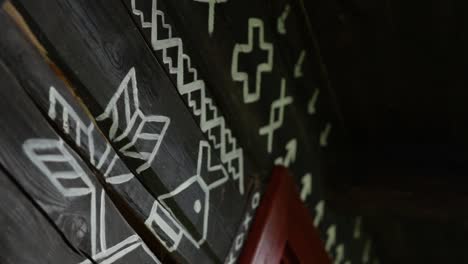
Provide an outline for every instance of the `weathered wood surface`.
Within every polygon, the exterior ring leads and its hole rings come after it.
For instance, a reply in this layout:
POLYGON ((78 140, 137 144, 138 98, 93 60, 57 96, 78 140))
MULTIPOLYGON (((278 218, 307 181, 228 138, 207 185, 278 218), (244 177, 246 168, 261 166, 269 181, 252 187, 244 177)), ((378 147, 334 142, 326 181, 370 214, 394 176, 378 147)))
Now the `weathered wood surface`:
MULTIPOLYGON (((340 141, 340 119, 331 105, 333 101, 316 52, 307 30, 299 1, 228 1, 224 2, 141 0, 58 1, 19 0, 14 2, 19 12, 8 10, 15 23, 1 15, 3 36, 0 42, 0 58, 27 93, 14 91, 3 99, 14 94, 31 108, 0 120, 18 120, 12 131, 20 130, 16 142, 24 140, 25 136, 63 138, 65 147, 89 172, 97 186, 103 184, 125 219, 164 261, 230 263, 234 262, 241 249, 260 196, 260 191, 267 182, 273 164, 283 164, 292 170, 304 201, 315 215, 315 224, 320 230, 328 251, 340 264, 349 260, 355 263, 371 261, 371 242, 361 231, 360 220, 334 213, 324 202, 323 174, 320 161, 323 155, 332 155, 340 141), (25 133, 24 129, 37 126, 41 128, 35 133, 25 133), (37 122, 25 125, 29 111, 37 122), (255 74, 259 66, 262 74, 255 74)), ((3 156, 5 164, 10 164, 13 156, 3 156)), ((12 133, 1 139, 10 141, 14 138, 12 133)), ((30 165, 24 168, 24 174, 34 168, 30 165)), ((123 218, 116 212, 115 221, 123 218)), ((40 193, 31 196, 40 200, 40 193)))
MULTIPOLYGON (((205 3, 189 2, 177 2, 153 1, 153 10, 158 10, 155 21, 151 15, 151 6, 147 6, 150 1, 125 1, 129 9, 134 15, 134 21, 140 28, 144 24, 152 23, 151 27, 145 26, 141 28, 144 35, 153 48, 158 59, 166 68, 166 72, 173 73, 166 61, 178 61, 175 52, 170 52, 171 48, 179 50, 190 59, 193 69, 177 66, 178 71, 171 75, 175 83, 180 75, 197 69, 198 74, 196 80, 205 82, 206 88, 206 98, 213 98, 237 135, 241 138, 241 142, 247 146, 252 146, 245 151, 254 152, 250 155, 265 171, 278 156, 284 155, 284 144, 293 137, 299 137, 300 141, 304 141, 304 148, 311 148, 318 143, 317 137, 305 136, 306 130, 301 122, 306 120, 300 108, 305 107, 295 101, 284 105, 284 115, 279 112, 274 121, 279 121, 278 125, 290 128, 274 132, 271 149, 269 152, 267 136, 259 134, 259 129, 269 123, 271 102, 278 99, 281 89, 281 78, 285 79, 286 92, 284 97, 291 96, 291 91, 294 87, 292 77, 282 60, 281 49, 277 49, 271 24, 273 17, 264 15, 259 2, 244 3, 240 1, 222 3, 216 5, 216 21, 214 33, 211 37, 206 30, 206 12, 209 6, 205 3), (244 103, 244 97, 244 90, 240 81, 234 81, 232 75, 232 67, 233 49, 236 44, 243 43, 248 43, 248 20, 253 17, 259 18, 251 22, 253 30, 251 42, 252 54, 241 54, 239 61, 238 70, 245 69, 250 78, 248 82, 251 90, 255 90, 256 79, 255 71, 259 63, 265 62, 271 53, 271 73, 266 71, 262 75, 261 87, 257 101, 249 103, 244 103), (168 48, 164 46, 166 40, 174 40, 179 39, 183 40, 180 45, 168 48), (259 37, 271 47, 258 47, 259 37), (300 116, 294 118, 290 118, 293 112, 300 116), (190 12, 192 19, 185 19, 190 12), (262 32, 258 33, 260 27, 262 32)), ((197 105, 204 100, 198 98, 196 94, 190 94, 197 105)), ((313 86, 301 93, 302 98, 313 91, 313 86)), ((187 100, 187 104, 193 104, 192 100, 187 100)), ((186 82, 197 82, 190 79, 186 82)), ((279 108, 275 110, 282 112, 279 108)))
POLYGON ((78 263, 87 258, 78 253, 68 242, 50 221, 29 199, 27 194, 19 188, 11 180, 3 170, 0 170, 0 184, 1 188, 0 197, 0 223, 2 231, 0 238, 0 262, 6 264, 13 264, 22 263, 26 264, 41 263, 54 263, 58 264, 67 263, 78 263))
POLYGON ((101 128, 128 165, 145 187, 165 205, 175 217, 175 224, 180 221, 182 225, 173 237, 166 237, 163 243, 170 251, 177 249, 176 253, 186 260, 222 262, 226 257, 246 211, 250 207, 247 198, 252 194, 250 184, 241 183, 241 179, 228 176, 229 170, 223 166, 216 152, 211 151, 208 143, 162 69, 153 57, 124 7, 106 2, 78 3, 70 1, 70 5, 50 1, 47 5, 33 1, 22 1, 20 6, 27 11, 26 17, 32 16, 31 27, 37 31, 54 61, 63 66, 65 74, 70 77, 78 95, 88 107, 92 115, 98 120, 97 124, 101 128), (145 137, 159 133, 158 143, 139 141, 129 150, 121 149, 142 133, 127 130, 132 126, 131 122, 118 122, 115 115, 120 115, 120 120, 125 120, 125 96, 129 96, 132 103, 138 100, 139 105, 138 109, 129 106, 131 112, 147 118, 147 123, 155 121, 145 128, 145 137), (150 152, 156 156, 131 158, 143 152, 150 152), (52 12, 57 13, 52 22, 43 15, 52 12), (109 8, 113 9, 113 15, 105 15, 109 8), (184 235, 184 239, 179 239, 179 235, 184 235), (244 185, 250 189, 244 190, 244 185))
POLYGON ((354 230, 361 220, 336 213, 325 204, 324 186, 320 161, 322 155, 333 156, 341 140, 341 123, 329 90, 327 80, 322 78, 319 57, 311 42, 299 1, 230 1, 214 3, 199 1, 136 1, 124 0, 127 8, 153 50, 156 57, 177 86, 187 105, 203 105, 208 97, 216 103, 219 116, 223 116, 244 149, 247 157, 252 157, 260 171, 267 172, 273 163, 282 163, 291 169, 310 209, 316 216, 316 223, 331 255, 339 258, 362 261, 364 255, 368 255, 369 240, 364 235, 354 236, 354 230), (184 87, 201 83, 205 84, 200 89, 185 93, 184 87), (214 6, 214 28, 209 29, 207 19, 213 11, 210 6, 214 6), (187 73, 196 71, 198 75, 186 77, 187 73), (262 69, 260 83, 257 69, 262 69), (182 75, 185 82, 180 81, 182 75))
MULTIPOLYGON (((42 54, 33 46, 19 30, 15 24, 7 18, 0 17, 3 35, 10 41, 0 42, 0 55, 14 72, 19 81, 44 115, 48 117, 60 134, 83 158, 95 171, 107 187, 116 192, 117 196, 111 194, 111 198, 130 219, 135 228, 142 229, 141 235, 151 245, 153 250, 157 250, 156 244, 158 243, 153 233, 157 231, 153 229, 151 221, 146 222, 152 215, 154 206, 161 206, 126 166, 94 123, 87 109, 71 91, 68 83, 57 67, 42 54), (125 201, 119 202, 121 197, 125 201)), ((159 255, 163 254, 163 250, 158 250, 159 255)), ((31 43, 37 43, 33 39, 31 43)))
MULTIPOLYGON (((2 88, 0 94, 2 111, 0 115, 0 119, 10 128, 3 132, 0 141, 2 148, 0 155, 0 163, 56 225, 63 235, 72 245, 95 261, 115 261, 123 263, 128 262, 141 263, 139 262, 158 263, 155 257, 121 215, 107 196, 103 188, 93 173, 74 151, 56 134, 2 62, 0 66, 0 78, 2 82, 2 88)), ((88 259, 85 263, 91 263, 88 259)))

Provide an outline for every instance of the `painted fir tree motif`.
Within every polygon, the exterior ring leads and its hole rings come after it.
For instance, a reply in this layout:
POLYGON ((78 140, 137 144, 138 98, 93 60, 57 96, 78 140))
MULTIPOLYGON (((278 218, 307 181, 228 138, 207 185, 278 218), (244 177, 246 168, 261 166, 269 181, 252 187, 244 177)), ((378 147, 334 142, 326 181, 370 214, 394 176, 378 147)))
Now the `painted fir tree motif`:
MULTIPOLYGON (((151 210, 146 213, 145 225, 170 252, 177 250, 179 244, 184 237, 196 248, 199 248, 205 241, 207 237, 209 218, 210 191, 226 183, 230 179, 222 164, 213 164, 211 157, 213 151, 208 141, 200 141, 196 174, 182 183, 176 188, 170 192, 159 196, 155 199, 151 210), (192 210, 181 212, 177 210, 172 210, 170 205, 181 205, 187 201, 192 202, 189 206, 192 210), (181 219, 188 220, 196 230, 191 232, 182 223, 181 219)), ((115 167, 117 163, 121 163, 119 156, 111 151, 112 146, 97 136, 97 131, 93 123, 87 124, 83 121, 75 110, 55 88, 51 87, 49 91, 49 117, 58 124, 60 129, 73 140, 76 145, 86 150, 91 164, 103 173, 108 184, 124 184, 128 182, 135 176, 131 173, 122 175, 114 172, 119 170, 115 167)), ((52 140, 31 140, 24 144, 28 149, 27 153, 34 162, 51 180, 54 185, 64 194, 77 192, 83 195, 91 195, 92 201, 96 200, 94 187, 89 179, 72 158, 58 158, 54 156, 47 155, 39 157, 35 151, 43 148, 65 150, 62 141, 59 145, 52 140), (51 165, 56 158, 58 162, 71 162, 75 171, 65 172, 54 172, 45 165, 51 165), (82 177, 83 185, 90 187, 87 189, 64 188, 61 182, 67 180, 76 180, 78 176, 82 177), (47 148, 47 142, 51 142, 51 146, 47 148)), ((136 116, 146 118, 139 109, 137 89, 130 89, 137 87, 134 68, 133 67, 125 77, 107 108, 111 114, 118 111, 119 101, 123 99, 124 113, 130 121, 127 127, 137 127, 136 122, 131 120, 136 116), (128 94, 129 88, 133 94, 128 94)), ((111 126, 109 137, 114 140, 130 133, 117 134, 118 129, 111 126)), ((118 116, 113 118, 113 125, 119 121, 118 116)), ((93 216, 99 213, 91 206, 93 216)), ((167 120, 163 116, 160 120, 167 120)), ((145 138, 154 138, 146 135, 145 138)), ((145 125, 140 123, 140 127, 145 125)))
POLYGON ((49 118, 58 124, 63 133, 64 133, 72 139, 77 146, 86 150, 89 162, 99 170, 104 172, 104 177, 106 178, 106 182, 112 184, 121 184, 129 181, 135 176, 131 173, 125 173, 123 174, 119 172, 119 167, 122 166, 122 162, 118 162, 119 158, 116 152, 111 151, 112 147, 107 141, 103 141, 92 122, 87 124, 83 121, 75 110, 53 86, 49 90, 49 105, 48 114, 49 118))
POLYGON ((131 141, 122 145, 118 150, 127 157, 140 160, 140 164, 135 171, 139 173, 149 168, 157 153, 171 120, 168 117, 159 115, 146 115, 141 111, 139 102, 137 82, 135 69, 132 67, 121 83, 105 109, 104 113, 96 118, 97 121, 103 121, 107 119, 111 119, 111 125, 108 134, 109 138, 115 143, 121 142, 128 138, 131 141))
MULTIPOLYGON (((88 253, 91 252, 91 257, 95 263, 119 263, 120 259, 124 258, 129 255, 133 255, 137 259, 141 259, 148 263, 160 263, 157 259, 144 243, 139 236, 129 229, 125 221, 120 217, 111 217, 113 223, 120 224, 125 229, 121 230, 129 236, 120 240, 114 235, 107 236, 107 215, 109 212, 112 216, 116 216, 116 209, 109 201, 104 190, 101 186, 91 179, 89 173, 69 150, 61 139, 48 139, 35 138, 24 141, 23 145, 23 151, 30 160, 58 191, 62 196, 70 198, 74 198, 73 201, 90 200, 89 207, 83 209, 88 211, 89 217, 89 224, 83 220, 82 222, 75 222, 71 228, 75 230, 69 239, 76 239, 86 241, 83 245, 89 245, 88 253)), ((81 264, 91 264, 91 260, 84 260, 81 264)))

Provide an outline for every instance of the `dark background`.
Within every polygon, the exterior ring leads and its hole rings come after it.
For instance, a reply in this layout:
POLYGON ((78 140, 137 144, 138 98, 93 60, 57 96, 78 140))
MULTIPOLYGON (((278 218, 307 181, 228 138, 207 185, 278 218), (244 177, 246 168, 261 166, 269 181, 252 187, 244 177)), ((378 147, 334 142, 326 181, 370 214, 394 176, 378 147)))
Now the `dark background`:
POLYGON ((463 252, 467 241, 466 215, 468 134, 467 109, 467 24, 468 4, 464 1, 449 1, 443 0, 421 1, 381 0, 376 1, 358 0, 351 1, 331 0, 303 1, 317 38, 335 97, 346 137, 344 146, 328 154, 339 158, 328 160, 330 179, 328 186, 331 198, 335 201, 334 206, 342 210, 363 213, 375 238, 375 245, 383 263, 455 263, 467 263, 468 259, 463 252))

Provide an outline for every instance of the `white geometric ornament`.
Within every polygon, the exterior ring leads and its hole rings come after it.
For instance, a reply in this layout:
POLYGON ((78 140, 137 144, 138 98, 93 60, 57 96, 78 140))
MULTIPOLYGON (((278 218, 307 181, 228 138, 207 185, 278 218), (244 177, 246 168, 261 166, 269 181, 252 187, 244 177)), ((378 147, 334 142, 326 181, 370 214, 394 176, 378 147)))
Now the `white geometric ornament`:
POLYGON ((284 118, 284 108, 293 102, 293 98, 290 96, 285 97, 286 91, 286 82, 283 77, 281 81, 281 86, 280 97, 276 100, 271 103, 269 123, 259 129, 259 135, 267 135, 268 139, 267 140, 267 148, 268 154, 272 152, 273 145, 274 131, 278 129, 282 126, 284 118))
POLYGON ((277 19, 277 32, 282 35, 285 35, 287 30, 286 31, 285 21, 289 14, 290 10, 290 5, 288 4, 286 4, 283 11, 279 17, 277 19))
POLYGON ((295 78, 299 78, 303 76, 302 67, 305 59, 306 53, 306 51, 305 50, 301 50, 301 52, 297 61, 294 67, 294 76, 295 78))
POLYGON ((281 165, 287 168, 296 160, 297 146, 297 140, 298 139, 294 138, 287 142, 287 143, 285 147, 286 151, 286 155, 285 153, 284 157, 280 157, 276 158, 274 164, 277 165, 281 165))
POLYGON ((243 95, 244 103, 251 103, 256 102, 260 98, 262 79, 262 74, 266 72, 271 72, 273 67, 273 53, 274 49, 272 43, 265 42, 264 35, 264 28, 263 21, 257 18, 250 18, 248 22, 248 40, 247 44, 237 44, 234 46, 232 60, 231 73, 233 80, 242 82, 243 86, 243 95), (254 41, 254 32, 256 28, 258 32, 258 37, 255 39, 259 41, 258 46, 259 44, 260 49, 268 53, 266 62, 260 63, 257 65, 255 75, 255 85, 253 93, 250 90, 249 83, 250 73, 239 70, 239 56, 241 53, 248 54, 253 52, 254 41))
POLYGON ((311 115, 315 114, 316 112, 316 106, 319 94, 320 94, 320 89, 318 88, 316 88, 311 98, 309 99, 307 107, 307 113, 311 115))
POLYGON ((93 123, 85 124, 77 113, 59 92, 52 85, 49 90, 49 105, 48 116, 59 125, 65 134, 67 134, 74 142, 77 146, 86 149, 89 155, 89 162, 99 170, 105 171, 104 175, 107 183, 114 184, 121 184, 129 181, 135 176, 131 173, 119 174, 119 172, 114 170, 118 157, 118 155, 110 151, 112 147, 110 145, 107 141, 101 141, 95 142, 95 137, 100 132, 97 132, 93 123), (96 147, 99 148, 99 144, 105 144, 105 150, 102 155, 97 156, 96 147))
MULTIPOLYGON (((145 224, 153 233, 170 251, 175 250, 184 235, 197 247, 205 240, 208 226, 209 197, 206 193, 228 180, 228 175, 221 165, 212 166, 210 149, 207 141, 201 141, 200 146, 197 170, 197 174, 186 181, 174 190, 168 194, 159 196, 154 202, 151 210, 147 214, 145 224), (179 222, 175 216, 167 209, 164 201, 172 197, 188 193, 187 189, 195 187, 201 185, 205 199, 197 199, 193 205, 194 213, 203 215, 203 237, 197 241, 179 222), (211 177, 220 171, 222 177, 213 182, 206 183, 201 176, 206 171, 211 177), (177 242, 169 247, 167 238, 177 242), (175 226, 178 233, 173 231, 175 226)), ((51 86, 49 94, 50 105, 49 110, 49 117, 62 126, 63 131, 70 136, 78 146, 86 146, 92 164, 100 170, 105 162, 109 164, 104 175, 108 184, 121 184, 133 178, 133 174, 128 175, 109 175, 118 157, 115 153, 111 154, 111 147, 107 142, 105 150, 100 157, 94 157, 95 144, 102 143, 101 141, 94 142, 93 137, 95 132, 93 123, 86 125, 67 101, 55 88, 51 86)), ((53 156, 47 155, 36 157, 36 150, 57 148, 55 140, 46 140, 40 141, 36 139, 25 142, 25 149, 31 159, 43 172, 63 195, 68 196, 84 195, 88 194, 92 195, 92 200, 95 200, 95 189, 92 183, 72 157, 66 159, 61 156, 53 156), (48 165, 55 161, 59 163, 66 161, 76 170, 68 172, 53 172, 44 164, 37 161, 44 161, 48 165), (90 188, 76 188, 70 187, 66 188, 60 183, 64 180, 74 179, 79 176, 83 178, 84 184, 90 188)), ((95 209, 91 204, 92 215, 100 215, 95 209)), ((67 153, 61 142, 58 146, 61 151, 67 153)))
POLYGON ((325 147, 328 146, 328 138, 332 128, 332 126, 330 122, 327 122, 324 129, 321 131, 319 140, 319 144, 321 147, 325 147))
POLYGON ((301 179, 302 186, 301 188, 300 197, 302 201, 306 201, 307 197, 312 193, 312 174, 310 173, 306 173, 301 179))
MULTIPOLYGON (((118 263, 120 259, 133 252, 138 248, 141 247, 152 263, 160 263, 137 234, 131 235, 120 242, 110 247, 107 246, 106 225, 106 197, 104 189, 95 187, 89 176, 65 146, 61 139, 46 139, 36 138, 26 140, 23 144, 23 150, 27 156, 32 162, 48 179, 53 186, 65 197, 83 197, 90 196, 90 204, 89 208, 90 220, 90 234, 91 256, 96 263, 118 263)), ((86 260, 79 263, 82 264, 91 264, 91 260, 86 260)))
POLYGON ((208 31, 210 35, 213 33, 214 27, 215 9, 215 4, 218 4, 227 2, 227 0, 195 0, 193 1, 204 3, 208 3, 209 7, 208 16, 208 31))
POLYGON ((118 142, 126 138, 130 138, 130 142, 119 149, 122 154, 128 157, 142 160, 143 162, 136 170, 137 174, 149 168, 157 153, 171 120, 167 116, 155 115, 146 116, 140 109, 136 73, 134 67, 132 67, 120 84, 116 92, 110 100, 104 112, 95 119, 101 121, 110 118, 112 122, 109 132, 109 138, 114 142, 118 142), (151 149, 151 152, 135 151, 135 147, 140 147, 140 149, 151 149), (119 126, 122 127, 122 132, 118 135, 119 126))
POLYGON ((151 29, 151 44, 154 51, 161 51, 163 62, 170 74, 175 74, 178 93, 185 99, 188 106, 194 116, 198 117, 199 121, 199 126, 205 134, 214 148, 217 150, 222 162, 230 176, 235 180, 239 180, 239 190, 240 194, 244 194, 244 173, 243 150, 237 143, 237 139, 233 135, 221 112, 214 101, 210 97, 207 91, 204 80, 198 77, 198 70, 191 65, 191 58, 184 51, 182 39, 173 35, 171 24, 165 22, 165 13, 157 7, 157 0, 152 0, 152 11, 151 22, 146 21, 143 12, 135 7, 135 0, 131 0, 132 13, 139 17, 142 29, 151 29), (175 50, 175 55, 171 57, 169 50, 175 50), (166 32, 166 34, 159 34, 160 30, 166 32))
POLYGON ((187 238, 197 249, 206 241, 208 229, 210 198, 210 192, 228 181, 229 177, 222 164, 213 165, 211 159, 211 147, 207 141, 200 141, 196 174, 185 181, 169 193, 158 196, 159 203, 155 203, 151 213, 145 224, 150 227, 163 245, 171 252, 177 249, 183 237, 187 238), (186 217, 190 219, 192 223, 198 223, 201 230, 201 234, 194 234, 188 231, 171 210, 167 201, 175 201, 176 203, 181 202, 193 201, 192 207, 192 211, 184 212, 186 217), (155 229, 158 228, 165 234, 163 238, 155 229), (193 193, 199 193, 201 197, 193 197, 193 193), (213 174, 219 176, 214 179, 209 179, 208 176, 213 178, 213 174))

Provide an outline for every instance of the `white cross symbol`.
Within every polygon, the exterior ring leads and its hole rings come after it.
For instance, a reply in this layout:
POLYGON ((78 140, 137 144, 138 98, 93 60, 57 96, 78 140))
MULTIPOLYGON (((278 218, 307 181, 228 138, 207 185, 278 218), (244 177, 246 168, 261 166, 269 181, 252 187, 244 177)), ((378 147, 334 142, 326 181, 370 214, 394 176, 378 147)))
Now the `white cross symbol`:
POLYGON ((208 3, 209 7, 208 20, 208 30, 210 35, 213 33, 214 27, 215 6, 215 4, 228 2, 226 1, 228 0, 195 0, 193 1, 204 3, 208 3))
POLYGON ((262 74, 265 72, 271 72, 273 67, 273 53, 274 49, 273 44, 265 41, 264 25, 262 20, 257 18, 249 18, 248 25, 248 41, 245 45, 239 43, 234 46, 231 69, 231 73, 233 80, 243 82, 243 91, 244 103, 252 103, 258 101, 260 98, 260 93, 262 78, 262 74), (255 75, 255 92, 249 92, 249 72, 244 72, 239 70, 239 53, 252 53, 254 45, 254 28, 257 28, 259 45, 261 50, 268 52, 267 61, 257 65, 255 75))
POLYGON ((289 96, 286 96, 286 82, 284 78, 281 79, 281 88, 280 97, 276 100, 272 102, 270 109, 270 123, 264 126, 259 129, 259 135, 267 135, 268 139, 267 140, 267 149, 268 153, 272 152, 273 143, 274 131, 280 128, 283 124, 285 107, 293 102, 293 97, 289 96))

